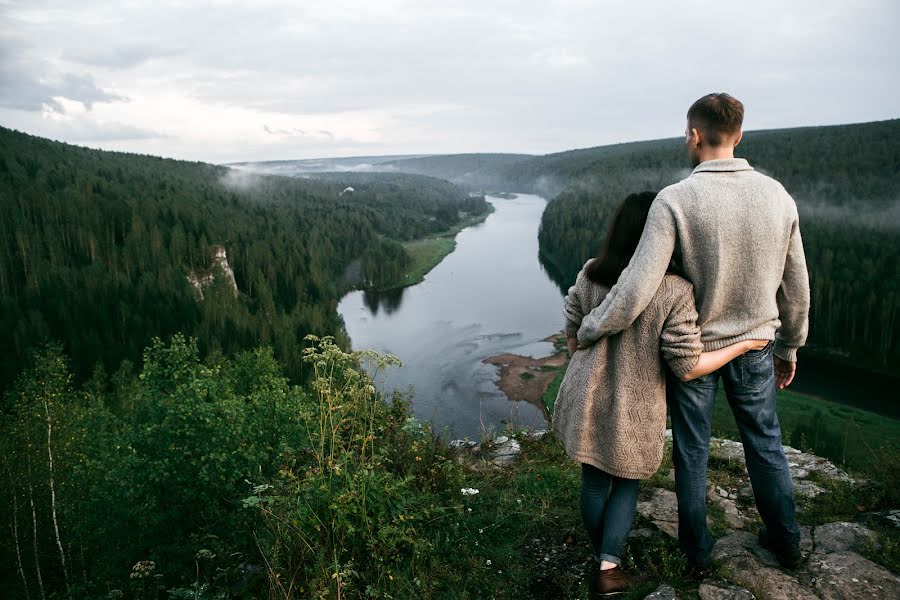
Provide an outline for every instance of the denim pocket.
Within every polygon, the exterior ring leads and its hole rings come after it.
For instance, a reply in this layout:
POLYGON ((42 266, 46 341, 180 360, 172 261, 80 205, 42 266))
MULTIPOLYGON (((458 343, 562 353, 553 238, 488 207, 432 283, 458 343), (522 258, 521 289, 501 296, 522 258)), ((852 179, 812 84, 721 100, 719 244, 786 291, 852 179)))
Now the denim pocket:
POLYGON ((750 351, 741 356, 740 360, 741 368, 741 384, 744 389, 753 392, 760 392, 774 377, 773 344, 771 340, 763 349, 750 351))
POLYGON ((704 386, 710 383, 713 379, 715 375, 715 372, 704 375, 700 376, 683 383, 686 385, 691 386, 704 386))

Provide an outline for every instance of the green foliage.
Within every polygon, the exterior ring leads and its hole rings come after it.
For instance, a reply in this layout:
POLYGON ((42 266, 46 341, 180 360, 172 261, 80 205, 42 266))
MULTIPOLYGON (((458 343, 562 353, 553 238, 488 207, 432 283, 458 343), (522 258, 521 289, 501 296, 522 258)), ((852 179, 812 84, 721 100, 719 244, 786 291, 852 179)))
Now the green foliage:
POLYGON ((90 597, 109 580, 131 590, 190 581, 199 586, 239 579, 237 565, 257 552, 247 533, 254 525, 252 516, 238 507, 249 480, 276 476, 280 456, 304 440, 299 416, 306 401, 302 389, 290 386, 269 347, 240 353, 231 360, 222 357, 204 364, 195 339, 176 334, 167 344, 156 338, 145 351, 143 369, 132 383, 110 391, 95 379, 79 388, 73 386, 67 361, 58 344, 43 346, 7 393, 0 442, 4 468, 0 517, 10 530, 2 549, 4 585, 24 587, 22 572, 30 590, 38 589, 37 571, 46 590, 65 589, 67 572, 70 587, 90 597), (134 394, 129 408, 116 415, 106 407, 123 388, 134 394), (59 534, 54 525, 50 485, 54 486, 59 534), (63 566, 58 548, 61 543, 67 563, 63 566), (52 449, 53 469, 49 465, 48 446, 52 449))
POLYGON ((302 429, 308 433, 302 448, 284 457, 279 476, 255 487, 252 495, 244 499, 244 505, 263 516, 268 534, 260 540, 271 593, 276 597, 387 597, 395 574, 433 561, 433 542, 426 526, 459 510, 451 504, 446 506, 445 487, 455 476, 455 465, 446 459, 427 427, 410 418, 408 405, 397 395, 389 405, 378 396, 372 383, 380 372, 399 361, 367 351, 348 354, 341 351, 330 338, 308 338, 318 345, 305 349, 304 358, 315 372, 310 382, 312 397, 301 413, 302 429), (360 362, 370 371, 359 370, 360 362))
POLYGON ((24 365, 28 350, 51 338, 63 341, 78 380, 88 379, 99 361, 110 374, 126 359, 135 365, 152 336, 166 337, 180 331, 196 337, 202 357, 217 351, 227 355, 261 344, 270 345, 292 381, 301 381, 304 375, 298 347, 305 333, 341 334, 341 324, 335 308, 340 293, 349 286, 376 286, 397 279, 410 262, 401 242, 440 233, 489 208, 483 197, 470 196, 447 182, 420 176, 343 174, 307 179, 251 175, 212 165, 93 150, 53 142, 0 128, 0 284, 0 391, 9 385, 24 365), (213 259, 214 250, 224 248, 238 288, 237 295, 213 259), (215 276, 200 302, 187 279, 190 274, 215 276), (356 192, 340 195, 349 184, 356 192))

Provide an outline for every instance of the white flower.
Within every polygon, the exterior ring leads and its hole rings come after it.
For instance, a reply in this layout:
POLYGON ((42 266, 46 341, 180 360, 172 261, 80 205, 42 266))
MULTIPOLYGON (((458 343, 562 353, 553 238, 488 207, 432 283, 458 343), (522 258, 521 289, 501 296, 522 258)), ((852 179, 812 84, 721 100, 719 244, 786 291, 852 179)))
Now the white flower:
POLYGON ((470 507, 468 507, 467 510, 468 512, 472 512, 472 508, 470 507))
POLYGON ((471 496, 475 495, 479 493, 479 490, 475 488, 461 488, 461 491, 462 495, 467 496, 471 496))
POLYGON ((478 532, 480 533, 478 534, 483 534, 483 529, 479 528, 478 532))
POLYGON ((486 560, 486 565, 489 566, 492 564, 491 560, 489 559, 486 560))

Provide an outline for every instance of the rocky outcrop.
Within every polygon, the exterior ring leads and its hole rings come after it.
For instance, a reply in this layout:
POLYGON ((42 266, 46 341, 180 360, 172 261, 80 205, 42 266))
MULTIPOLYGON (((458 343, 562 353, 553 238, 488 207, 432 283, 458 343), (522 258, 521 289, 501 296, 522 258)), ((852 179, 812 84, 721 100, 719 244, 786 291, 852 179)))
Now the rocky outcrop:
POLYGON ((232 290, 234 297, 238 297, 238 289, 233 271, 228 261, 226 251, 224 247, 220 245, 214 245, 211 249, 212 257, 211 255, 212 263, 210 269, 201 272, 191 271, 186 277, 188 281, 194 290, 196 299, 199 301, 203 300, 204 296, 203 290, 211 285, 215 282, 217 273, 221 273, 232 290))
MULTIPOLYGON (((712 471, 708 491, 708 503, 719 507, 717 522, 729 531, 717 540, 713 555, 719 579, 706 579, 698 584, 695 595, 702 600, 860 600, 871 598, 900 598, 900 577, 861 555, 875 542, 875 533, 865 524, 878 523, 879 528, 899 526, 900 509, 862 514, 863 522, 836 522, 801 528, 801 550, 806 560, 797 570, 787 571, 781 568, 775 556, 759 544, 755 531, 760 519, 752 504, 752 492, 745 477, 735 477, 735 470, 729 467, 726 481, 716 482, 716 471, 712 471)), ((526 442, 543 438, 548 432, 541 430, 495 437, 482 443, 468 440, 455 440, 449 443, 457 460, 475 470, 486 471, 512 466, 528 446, 526 442)), ((659 487, 643 487, 636 510, 651 526, 636 525, 629 536, 636 543, 646 543, 648 539, 663 534, 677 539, 678 529, 677 499, 673 491, 659 487)), ((561 544, 556 540, 537 540, 528 549, 539 569, 551 573, 563 568, 579 578, 584 576, 590 560, 582 561, 570 534, 561 544)), ((845 472, 823 458, 786 447, 797 494, 803 494, 802 482, 824 491, 823 487, 808 480, 813 475, 822 486, 828 480, 859 484, 845 472)), ((712 439, 710 456, 744 464, 743 447, 738 441, 712 439)), ((553 577, 537 576, 528 598, 558 597, 553 577)), ((674 600, 678 594, 664 582, 644 600, 674 600)))
MULTIPOLYGON (((807 479, 813 474, 827 479, 855 483, 853 479, 845 472, 826 459, 809 453, 805 453, 786 445, 784 450, 787 457, 794 485, 795 494, 805 497, 814 497, 824 492, 824 488, 807 479)), ((710 442, 710 456, 738 462, 745 466, 743 443, 731 440, 712 438, 710 442)))
MULTIPOLYGON (((466 439, 455 439, 448 443, 449 448, 455 452, 455 458, 458 463, 467 465, 471 469, 479 471, 491 469, 508 467, 517 461, 522 451, 521 442, 514 437, 502 435, 481 443, 466 439)), ((547 434, 547 430, 534 430, 532 431, 519 433, 518 438, 536 441, 541 439, 547 434)))
MULTIPOLYGON (((874 541, 874 532, 862 523, 838 522, 801 528, 801 550, 807 561, 795 571, 784 571, 772 553, 760 546, 756 535, 742 530, 759 520, 754 508, 743 503, 743 511, 737 507, 741 498, 752 501, 752 489, 747 485, 733 492, 711 481, 708 498, 710 504, 717 504, 723 509, 725 524, 731 532, 717 540, 713 558, 720 567, 719 574, 727 578, 728 582, 704 581, 697 592, 701 599, 820 600, 861 600, 865 598, 900 598, 900 577, 858 554, 874 541)), ((813 475, 820 482, 830 480, 856 485, 860 483, 823 458, 788 447, 785 447, 797 495, 813 498, 825 492, 824 488, 808 479, 813 475)), ((659 487, 643 491, 645 499, 638 503, 638 512, 663 533, 677 538, 677 502, 674 492, 659 487)), ((710 446, 710 456, 745 464, 742 443, 729 440, 713 439, 710 446)), ((890 510, 866 515, 866 522, 891 523, 900 522, 900 511, 890 510)), ((644 529, 638 529, 639 537, 648 535, 644 529)))

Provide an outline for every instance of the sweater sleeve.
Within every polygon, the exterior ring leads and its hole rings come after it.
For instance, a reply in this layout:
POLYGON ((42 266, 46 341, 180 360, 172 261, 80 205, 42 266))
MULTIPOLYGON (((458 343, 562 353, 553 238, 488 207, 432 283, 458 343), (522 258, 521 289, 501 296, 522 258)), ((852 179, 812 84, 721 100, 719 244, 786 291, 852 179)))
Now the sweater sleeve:
POLYGON ((808 316, 810 305, 810 291, 808 273, 799 225, 799 218, 795 216, 792 227, 782 280, 776 295, 776 300, 782 327, 776 332, 774 354, 778 357, 790 362, 797 361, 797 349, 805 344, 808 331, 808 316))
POLYGON ((660 345, 662 356, 676 376, 681 377, 693 369, 703 351, 700 328, 697 324, 698 314, 696 310, 692 285, 685 285, 676 292, 671 309, 664 322, 660 337, 660 345))
POLYGON ((579 288, 583 282, 585 275, 584 267, 577 276, 575 284, 569 288, 568 293, 565 297, 564 303, 565 329, 567 337, 575 337, 583 318, 582 302, 581 301, 579 288))
POLYGON ((631 260, 602 303, 583 318, 577 336, 580 343, 586 346, 591 344, 601 337, 611 335, 627 329, 650 303, 661 283, 673 255, 677 235, 674 218, 668 205, 658 196, 651 206, 646 224, 641 239, 631 260))

